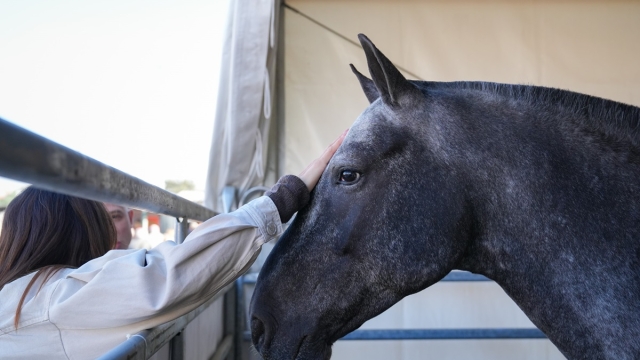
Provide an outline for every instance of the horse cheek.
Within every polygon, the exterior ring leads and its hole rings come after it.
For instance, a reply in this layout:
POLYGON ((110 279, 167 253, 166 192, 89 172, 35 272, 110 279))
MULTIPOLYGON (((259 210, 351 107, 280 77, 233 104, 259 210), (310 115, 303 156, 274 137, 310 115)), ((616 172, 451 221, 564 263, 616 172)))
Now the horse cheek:
POLYGON ((332 245, 334 252, 340 256, 345 256, 350 254, 354 251, 353 247, 357 245, 354 238, 359 232, 356 229, 362 228, 363 213, 362 206, 350 207, 349 211, 344 214, 339 214, 341 215, 335 218, 339 221, 335 229, 327 238, 333 239, 332 245))

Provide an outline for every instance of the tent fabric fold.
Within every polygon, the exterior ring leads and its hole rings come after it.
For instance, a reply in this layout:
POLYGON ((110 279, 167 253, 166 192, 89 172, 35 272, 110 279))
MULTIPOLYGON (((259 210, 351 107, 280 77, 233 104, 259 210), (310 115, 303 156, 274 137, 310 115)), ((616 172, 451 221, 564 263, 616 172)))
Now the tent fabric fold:
POLYGON ((213 135, 205 193, 205 206, 219 212, 223 212, 221 196, 223 188, 231 186, 237 189, 237 199, 253 187, 263 185, 267 176, 267 153, 269 142, 270 126, 272 126, 273 111, 275 64, 278 19, 280 0, 232 0, 229 7, 228 21, 225 35, 218 96, 213 135))

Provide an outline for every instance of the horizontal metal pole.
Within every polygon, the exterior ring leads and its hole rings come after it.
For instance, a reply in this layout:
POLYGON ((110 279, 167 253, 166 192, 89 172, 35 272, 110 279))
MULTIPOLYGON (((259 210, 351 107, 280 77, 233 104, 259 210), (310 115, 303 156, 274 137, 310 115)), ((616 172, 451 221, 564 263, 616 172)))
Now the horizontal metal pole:
POLYGON ((463 282, 488 281, 492 281, 492 280, 482 275, 469 272, 465 271, 452 271, 444 277, 441 281, 450 282, 463 282))
MULTIPOLYGON (((339 340, 457 340, 480 339, 544 339, 547 337, 538 328, 474 328, 472 329, 391 329, 369 330, 355 330, 339 340)), ((251 341, 251 331, 245 331, 243 337, 245 341, 251 341)))
POLYGON ((149 330, 144 330, 132 336, 105 354, 98 358, 100 360, 145 360, 150 357, 170 341, 175 336, 184 330, 188 324, 217 300, 222 297, 225 293, 233 288, 234 283, 231 283, 221 290, 214 296, 202 305, 189 313, 169 322, 163 324, 149 330))
MULTIPOLYGON (((482 281, 484 282, 493 281, 488 278, 482 275, 472 273, 470 272, 453 270, 440 281, 449 282, 471 282, 482 281)), ((245 275, 241 277, 243 284, 255 284, 257 280, 258 274, 256 273, 245 274, 245 275)))
POLYGON ((0 176, 32 184, 39 188, 98 201, 113 203, 167 215, 204 221, 216 215, 213 211, 102 163, 61 145, 0 118, 0 176))
POLYGON ((242 275, 238 280, 243 284, 255 284, 257 280, 258 274, 259 273, 249 273, 242 275))
POLYGON ((477 329, 396 329, 374 330, 356 330, 342 338, 341 340, 419 340, 458 339, 528 339, 547 338, 538 328, 489 328, 477 329))

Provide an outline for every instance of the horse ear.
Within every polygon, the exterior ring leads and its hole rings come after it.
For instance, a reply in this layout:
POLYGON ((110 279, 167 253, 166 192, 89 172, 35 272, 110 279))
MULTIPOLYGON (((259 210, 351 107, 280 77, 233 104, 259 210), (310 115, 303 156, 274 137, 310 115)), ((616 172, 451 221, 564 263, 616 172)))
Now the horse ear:
POLYGON ((379 51, 371 41, 363 34, 359 34, 358 37, 365 52, 370 73, 373 81, 384 103, 394 106, 400 105, 400 98, 407 96, 423 95, 415 86, 405 79, 405 78, 387 57, 379 51))
POLYGON ((356 76, 369 102, 372 103, 380 97, 379 93, 373 81, 362 74, 350 63, 351 70, 356 76))

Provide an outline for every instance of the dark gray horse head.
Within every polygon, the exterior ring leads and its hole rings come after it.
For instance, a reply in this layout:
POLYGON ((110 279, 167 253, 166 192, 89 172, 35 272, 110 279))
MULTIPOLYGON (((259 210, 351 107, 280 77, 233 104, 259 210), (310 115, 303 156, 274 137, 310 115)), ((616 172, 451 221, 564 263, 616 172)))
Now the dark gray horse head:
POLYGON ((557 89, 484 83, 442 83, 410 81, 363 35, 359 35, 368 63, 371 80, 353 69, 371 104, 354 123, 342 145, 328 165, 312 195, 310 203, 299 214, 272 251, 260 273, 250 308, 253 344, 265 359, 329 359, 332 343, 407 296, 440 281, 453 268, 484 274, 497 282, 568 358, 640 358, 640 207, 640 109, 630 106, 557 89))
POLYGON ((329 358, 330 344, 359 326, 368 319, 382 312, 407 295, 418 291, 438 281, 448 273, 461 256, 468 236, 462 188, 429 147, 417 138, 424 136, 429 127, 422 123, 430 119, 428 99, 418 88, 404 78, 393 65, 363 34, 359 36, 366 54, 373 82, 354 70, 359 79, 371 105, 356 121, 316 187, 310 204, 302 211, 276 246, 262 270, 256 292, 269 288, 269 298, 254 299, 252 327, 256 346, 270 359, 317 358, 329 358))

